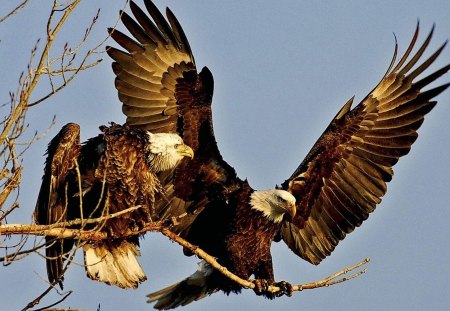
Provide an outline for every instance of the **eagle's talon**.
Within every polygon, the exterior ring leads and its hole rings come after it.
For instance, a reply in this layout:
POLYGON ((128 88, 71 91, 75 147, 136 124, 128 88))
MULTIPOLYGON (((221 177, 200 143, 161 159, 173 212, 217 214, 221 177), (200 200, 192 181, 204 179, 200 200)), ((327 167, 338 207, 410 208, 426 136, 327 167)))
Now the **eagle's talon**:
POLYGON ((269 282, 265 279, 256 279, 252 281, 255 286, 253 289, 256 295, 260 296, 266 293, 267 293, 269 286, 269 282))
POLYGON ((144 220, 139 220, 135 222, 135 230, 138 231, 142 230, 146 225, 148 223, 144 220))
POLYGON ((177 217, 171 217, 169 218, 164 220, 163 222, 163 226, 170 229, 171 228, 174 226, 176 226, 178 224, 177 217))
POLYGON ((277 282, 273 283, 273 285, 280 288, 280 290, 274 294, 278 297, 285 295, 289 297, 291 297, 293 294, 293 285, 285 281, 279 281, 281 282, 277 282))

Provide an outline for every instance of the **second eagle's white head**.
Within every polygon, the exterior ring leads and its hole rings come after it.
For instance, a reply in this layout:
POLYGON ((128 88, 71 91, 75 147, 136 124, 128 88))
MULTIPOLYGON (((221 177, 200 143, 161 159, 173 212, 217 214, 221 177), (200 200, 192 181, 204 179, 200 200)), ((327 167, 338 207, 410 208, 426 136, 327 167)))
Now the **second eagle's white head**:
POLYGON ((194 154, 193 150, 183 142, 182 138, 178 134, 172 133, 152 133, 148 131, 147 133, 150 153, 149 157, 149 161, 156 173, 159 172, 171 169, 177 166, 184 157, 188 157, 193 158, 194 154))

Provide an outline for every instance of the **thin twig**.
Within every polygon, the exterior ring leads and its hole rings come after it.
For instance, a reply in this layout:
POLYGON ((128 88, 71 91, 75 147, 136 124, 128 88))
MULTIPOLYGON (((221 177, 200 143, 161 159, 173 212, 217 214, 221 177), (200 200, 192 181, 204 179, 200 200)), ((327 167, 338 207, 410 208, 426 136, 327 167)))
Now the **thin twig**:
MULTIPOLYGON (((47 295, 50 291, 54 289, 56 284, 60 283, 60 279, 57 279, 43 292, 37 297, 32 301, 28 303, 26 307, 21 310, 25 311, 40 303, 41 299, 47 295)), ((77 248, 74 248, 62 272, 60 277, 62 277, 69 267, 73 261, 74 258, 77 250, 77 248)), ((69 293, 64 296, 63 299, 58 302, 59 303, 65 300, 71 293, 71 291, 69 291, 69 293)))
POLYGON ((70 291, 66 293, 62 298, 55 302, 50 305, 37 309, 33 310, 35 311, 39 311, 50 310, 49 308, 50 308, 57 305, 65 300, 69 296, 74 292, 70 291))
POLYGON ((367 268, 362 269, 347 277, 344 277, 340 279, 336 279, 339 277, 347 274, 370 262, 370 258, 367 257, 361 261, 356 264, 343 269, 319 281, 297 285, 293 287, 293 291, 301 291, 307 289, 312 289, 322 287, 326 287, 330 286, 350 280, 359 276, 367 272, 367 268))
POLYGON ((4 22, 7 19, 17 14, 28 4, 29 0, 25 0, 10 12, 6 15, 0 19, 0 23, 4 22))
POLYGON ((43 243, 38 245, 30 249, 28 249, 24 251, 17 251, 13 254, 7 255, 3 257, 0 257, 0 262, 4 262, 4 265, 6 265, 10 262, 15 261, 18 256, 23 255, 24 258, 26 254, 27 255, 28 255, 33 252, 38 250, 47 245, 47 243, 43 243))

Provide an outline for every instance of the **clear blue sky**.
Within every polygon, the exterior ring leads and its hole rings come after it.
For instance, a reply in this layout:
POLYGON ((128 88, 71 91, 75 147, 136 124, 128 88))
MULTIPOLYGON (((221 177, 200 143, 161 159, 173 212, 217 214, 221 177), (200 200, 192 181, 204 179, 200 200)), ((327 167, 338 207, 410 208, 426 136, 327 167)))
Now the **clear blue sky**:
MULTIPOLYGON (((341 106, 354 94, 357 103, 375 86, 386 70, 393 52, 395 32, 402 53, 410 40, 419 17, 421 24, 420 43, 435 21, 436 29, 428 55, 450 36, 450 1, 277 1, 174 1, 155 1, 160 8, 170 6, 182 24, 190 42, 199 68, 207 65, 215 76, 213 108, 216 139, 223 156, 237 171, 241 178, 247 178, 256 189, 270 188, 289 177, 341 106)), ((250 311, 265 308, 272 310, 442 310, 450 308, 450 224, 450 91, 438 96, 439 104, 427 117, 411 152, 394 168, 395 176, 382 203, 364 224, 340 243, 334 253, 319 266, 312 266, 294 255, 282 243, 272 246, 276 279, 300 283, 314 281, 367 257, 371 257, 368 273, 358 279, 328 288, 295 293, 294 297, 269 301, 256 296, 250 291, 227 297, 220 292, 181 310, 227 310, 239 308, 250 311)), ((97 67, 80 75, 72 85, 40 106, 31 109, 28 119, 30 126, 28 134, 45 129, 56 114, 57 122, 47 136, 32 146, 25 158, 24 180, 19 199, 21 207, 8 222, 29 223, 40 184, 46 144, 68 121, 81 124, 83 140, 98 134, 97 127, 110 121, 124 122, 114 84, 108 56, 102 54, 104 61, 97 67)), ((145 303, 145 295, 185 277, 196 269, 197 259, 184 257, 180 247, 155 234, 148 234, 142 242, 142 262, 149 277, 137 290, 122 290, 89 280, 81 266, 72 266, 66 275, 65 288, 74 292, 61 306, 96 310, 99 303, 102 310, 150 310, 152 306, 145 303)), ((0 26, 1 104, 9 101, 8 91, 15 91, 20 72, 24 70, 35 40, 44 36, 45 20, 51 1, 33 1, 24 11, 0 26)), ((44 259, 35 254, 10 266, 0 268, 1 290, 1 310, 19 310, 47 287, 44 259)), ((76 43, 99 6, 103 10, 90 41, 91 46, 105 36, 107 27, 114 25, 123 1, 83 1, 63 31, 64 40, 57 41, 56 55, 65 41, 76 43)), ((436 69, 450 62, 450 49, 446 49, 432 68, 436 69)), ((60 296, 50 295, 41 305, 56 301, 60 296)), ((9 9, 3 3, 0 9, 1 15, 9 9)), ((440 81, 450 82, 449 74, 440 81)))

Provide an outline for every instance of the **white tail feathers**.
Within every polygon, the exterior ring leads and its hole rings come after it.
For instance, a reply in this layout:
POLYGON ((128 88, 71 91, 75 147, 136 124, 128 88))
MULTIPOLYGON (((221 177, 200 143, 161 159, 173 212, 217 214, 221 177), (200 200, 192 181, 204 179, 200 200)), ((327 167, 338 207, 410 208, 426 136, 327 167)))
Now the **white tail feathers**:
POLYGON ((194 301, 199 300, 217 291, 218 289, 208 284, 208 278, 214 270, 209 264, 202 260, 198 265, 198 270, 193 274, 187 278, 179 282, 148 295, 147 303, 158 301, 154 306, 155 309, 166 310, 175 308, 179 306, 184 306, 194 301))
POLYGON ((140 254, 135 244, 123 240, 119 242, 108 242, 100 243, 95 245, 91 244, 86 244, 83 246, 86 272, 88 277, 92 279, 123 288, 136 288, 139 283, 146 280, 146 276, 136 257, 140 254))

